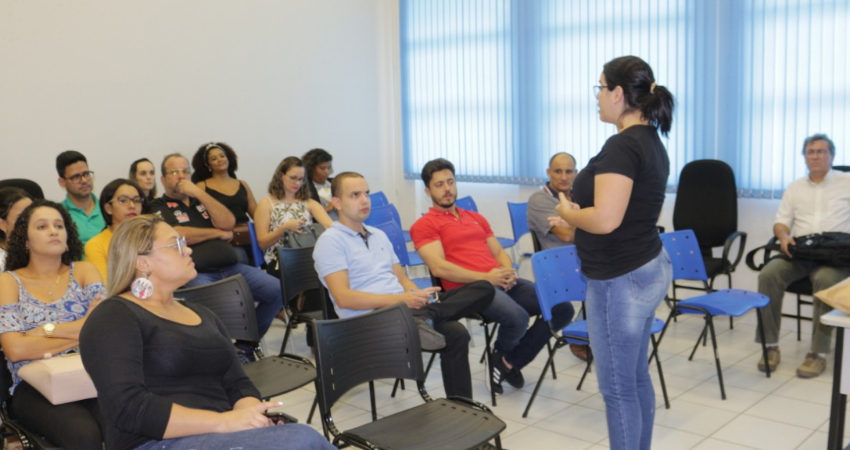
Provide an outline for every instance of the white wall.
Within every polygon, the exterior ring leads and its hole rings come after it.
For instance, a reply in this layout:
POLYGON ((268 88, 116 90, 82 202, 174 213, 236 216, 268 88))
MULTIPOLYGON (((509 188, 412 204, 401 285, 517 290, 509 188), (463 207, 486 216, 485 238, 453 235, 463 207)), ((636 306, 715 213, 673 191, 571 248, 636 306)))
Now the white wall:
POLYGON ((189 157, 202 144, 216 139, 232 144, 240 157, 239 177, 247 180, 259 196, 265 192, 272 172, 283 156, 300 155, 312 147, 324 147, 334 155, 336 169, 356 169, 381 185, 390 169, 386 157, 392 112, 391 95, 394 37, 387 36, 398 19, 394 0, 272 0, 244 2, 213 0, 122 2, 88 0, 68 2, 9 0, 0 2, 0 178, 25 177, 40 182, 48 198, 59 199, 65 197, 56 181, 55 156, 66 148, 84 152, 97 176, 96 193, 110 180, 125 176, 131 161, 146 155, 158 165, 163 155, 180 150, 189 157))

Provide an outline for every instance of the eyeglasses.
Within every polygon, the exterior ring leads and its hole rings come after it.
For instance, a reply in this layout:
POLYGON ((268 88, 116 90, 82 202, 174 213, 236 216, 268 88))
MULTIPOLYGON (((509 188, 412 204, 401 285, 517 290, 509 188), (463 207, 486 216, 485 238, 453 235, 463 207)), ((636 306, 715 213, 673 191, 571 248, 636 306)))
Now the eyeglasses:
POLYGON ((598 97, 602 89, 603 88, 611 90, 611 87, 607 85, 595 85, 594 87, 593 85, 594 96, 598 97))
POLYGON ((831 152, 827 149, 818 149, 814 150, 806 150, 805 153, 806 156, 815 156, 813 155, 823 156, 828 154, 831 152))
POLYGON ((136 205, 141 205, 143 201, 141 197, 135 197, 119 196, 119 197, 110 201, 109 203, 116 202, 120 205, 124 206, 131 202, 136 205))
POLYGON ((187 168, 188 169, 176 169, 166 170, 165 173, 167 175, 176 176, 181 174, 186 175, 191 175, 191 170, 187 168))
POLYGON ((68 180, 74 183, 78 183, 82 181, 84 178, 90 180, 94 178, 95 172, 93 171, 87 171, 65 178, 68 180))
POLYGON ((304 181, 304 177, 288 176, 287 178, 294 182, 299 183, 303 182, 304 181))
POLYGON ((151 249, 147 254, 151 253, 156 250, 167 248, 177 248, 178 252, 183 256, 185 256, 188 249, 186 238, 182 236, 179 236, 174 244, 167 245, 151 249))

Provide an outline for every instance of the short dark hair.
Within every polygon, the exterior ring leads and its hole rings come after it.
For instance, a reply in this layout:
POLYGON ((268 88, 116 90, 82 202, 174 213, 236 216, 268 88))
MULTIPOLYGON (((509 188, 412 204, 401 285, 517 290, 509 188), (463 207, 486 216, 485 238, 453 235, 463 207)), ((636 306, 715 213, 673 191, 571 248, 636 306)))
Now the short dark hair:
MULTIPOLYGON (((4 220, 8 220, 9 214, 12 207, 19 201, 25 198, 33 199, 25 190, 15 187, 5 187, 0 189, 0 217, 4 220)), ((6 236, 4 231, 0 230, 0 243, 5 244, 7 236, 6 236)), ((15 223, 10 225, 14 227, 15 223)))
POLYGON ((366 178, 359 173, 349 171, 341 173, 334 177, 331 183, 331 188, 332 196, 339 198, 340 191, 343 183, 346 179, 357 178, 366 178))
POLYGON ((333 158, 331 154, 325 150, 320 148, 314 148, 305 153, 302 158, 305 168, 305 177, 312 182, 312 175, 315 168, 321 164, 328 162, 332 162, 333 158))
POLYGON ((675 103, 673 96, 664 86, 656 85, 652 69, 645 61, 635 56, 624 56, 611 60, 602 67, 608 89, 612 90, 618 86, 622 88, 627 107, 625 111, 639 110, 643 118, 660 131, 662 135, 667 136, 671 128, 675 103))
MULTIPOLYGON (((291 168, 299 167, 304 167, 303 162, 297 157, 291 156, 283 159, 274 172, 268 188, 268 193, 278 199, 282 199, 286 196, 282 178, 291 168)), ((310 199, 310 196, 307 185, 310 181, 305 170, 305 178, 301 186, 294 196, 300 201, 306 201, 310 199)))
POLYGON ((562 155, 565 155, 571 158, 574 164, 574 166, 577 166, 577 162, 574 156, 566 152, 559 152, 555 154, 550 158, 548 167, 552 167, 551 166, 555 158, 562 155))
POLYGON ((802 150, 802 154, 805 156, 806 147, 813 142, 820 140, 827 142, 832 157, 834 157, 836 152, 835 145, 833 141, 824 133, 817 133, 810 136, 805 139, 803 145, 802 150))
POLYGON ((68 150, 59 154, 56 158, 56 169, 59 177, 64 178, 65 176, 65 169, 69 166, 73 164, 81 161, 87 164, 87 160, 85 156, 79 152, 74 150, 68 150))
POLYGON ((13 231, 9 237, 6 270, 11 271, 27 266, 29 262, 29 253, 25 245, 28 240, 28 226, 34 210, 41 207, 47 207, 57 210, 61 215, 67 231, 66 251, 61 256, 62 264, 69 265, 74 261, 82 260, 83 246, 79 239, 79 235, 75 225, 68 212, 60 204, 47 200, 40 199, 34 201, 31 205, 24 209, 16 223, 13 231))
POLYGON ((143 209, 146 204, 142 195, 142 191, 138 184, 134 181, 129 179, 120 179, 120 178, 112 181, 104 187, 99 198, 99 207, 107 227, 111 226, 113 222, 111 214, 106 212, 105 205, 111 201, 117 191, 121 186, 128 185, 136 189, 139 195, 143 200, 143 209))
POLYGON ((188 163, 188 159, 185 156, 178 152, 177 152, 166 155, 161 162, 161 176, 165 176, 166 172, 165 165, 168 160, 172 158, 179 157, 187 161, 188 163))
MULTIPOLYGON (((136 181, 138 169, 139 164, 143 162, 149 162, 153 167, 153 163, 147 158, 140 158, 132 163, 129 170, 129 180, 136 181)), ((157 184, 154 178, 154 185, 146 199, 147 200, 151 201, 156 198, 157 184)))
POLYGON ((212 177, 212 173, 208 165, 208 153, 217 148, 223 151, 228 160, 228 173, 232 178, 236 178, 236 172, 238 168, 237 156, 234 150, 227 144, 215 142, 201 145, 192 158, 191 164, 193 168, 193 173, 191 177, 192 182, 197 183, 212 177))
POLYGON ((434 173, 447 169, 451 171, 452 175, 455 175, 455 167, 451 162, 443 158, 439 158, 430 161, 425 164, 421 172, 421 178, 424 183, 426 188, 429 187, 430 180, 432 179, 434 173))

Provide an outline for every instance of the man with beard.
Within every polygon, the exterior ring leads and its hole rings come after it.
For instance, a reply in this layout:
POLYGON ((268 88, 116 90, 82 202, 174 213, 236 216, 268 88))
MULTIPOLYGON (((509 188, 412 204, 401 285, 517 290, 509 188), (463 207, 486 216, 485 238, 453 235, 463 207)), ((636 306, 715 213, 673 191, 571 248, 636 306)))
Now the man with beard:
POLYGON ((89 170, 86 157, 78 151, 69 150, 59 154, 56 159, 56 168, 59 176, 58 183, 66 192, 66 198, 61 204, 69 213, 78 231, 80 240, 83 245, 90 239, 102 231, 107 226, 98 206, 98 198, 93 194, 94 184, 94 172, 89 170))
MULTIPOLYGON (((552 336, 548 323, 538 318, 532 327, 528 328, 530 316, 538 316, 541 312, 533 283, 518 277, 510 258, 495 238, 487 220, 481 214, 455 207, 457 195, 454 165, 450 162, 441 158, 429 162, 422 168, 421 177, 426 187, 425 191, 432 199, 432 208, 411 227, 411 236, 418 252, 433 275, 442 279, 443 289, 451 289, 484 279, 496 288, 493 302, 481 314, 485 319, 499 323, 498 335, 490 358, 491 378, 487 384, 495 393, 500 394, 504 391, 501 384, 504 379, 515 388, 521 388, 525 383, 520 369, 531 362, 552 336)), ((553 308, 552 329, 560 329, 567 325, 574 315, 574 309, 569 302, 553 308)))

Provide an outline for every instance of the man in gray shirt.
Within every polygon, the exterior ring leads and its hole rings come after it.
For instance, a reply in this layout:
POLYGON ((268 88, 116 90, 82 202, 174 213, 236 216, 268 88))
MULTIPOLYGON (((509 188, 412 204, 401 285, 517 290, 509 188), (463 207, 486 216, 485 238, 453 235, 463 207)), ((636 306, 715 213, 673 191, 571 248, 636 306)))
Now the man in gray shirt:
MULTIPOLYGON (((527 218, 529 229, 535 236, 540 244, 541 250, 549 249, 572 244, 576 228, 550 224, 548 217, 558 216, 556 208, 559 203, 558 194, 563 192, 568 200, 572 201, 571 191, 573 182, 577 174, 576 161, 573 156, 564 152, 560 152, 551 157, 547 171, 549 182, 529 197, 527 212, 527 218)), ((587 360, 587 345, 570 344, 570 348, 573 354, 581 360, 587 360)))

